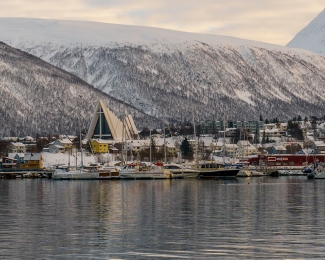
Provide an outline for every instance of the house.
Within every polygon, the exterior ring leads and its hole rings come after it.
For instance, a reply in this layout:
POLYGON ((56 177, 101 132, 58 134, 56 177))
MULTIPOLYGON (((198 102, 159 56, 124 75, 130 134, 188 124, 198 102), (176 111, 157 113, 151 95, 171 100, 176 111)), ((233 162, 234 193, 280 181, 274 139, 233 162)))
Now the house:
POLYGON ((48 149, 48 152, 51 153, 64 153, 65 151, 65 147, 60 145, 57 145, 53 143, 53 144, 50 145, 48 149))
POLYGON ((287 149, 282 145, 283 146, 272 146, 268 148, 268 154, 285 154, 287 153, 287 149))
POLYGON ((27 169, 41 169, 42 167, 42 154, 40 153, 25 153, 24 158, 24 162, 21 166, 20 168, 27 169))
POLYGON ((8 169, 17 168, 17 159, 7 157, 3 157, 2 159, 1 168, 4 169, 8 169))
POLYGON ((55 145, 63 146, 67 152, 68 149, 69 150, 71 150, 73 147, 73 143, 67 138, 63 138, 65 139, 58 139, 53 142, 54 146, 55 145))
POLYGON ((11 142, 8 147, 9 153, 24 153, 26 152, 26 148, 25 144, 24 144, 20 142, 11 142))
POLYGON ((252 145, 249 141, 245 140, 241 140, 237 142, 238 147, 237 154, 238 157, 242 156, 249 156, 253 154, 257 154, 257 150, 255 146, 252 145))
POLYGON ((92 139, 90 142, 91 148, 93 153, 108 153, 109 151, 109 142, 108 140, 96 139, 92 139))
POLYGON ((238 149, 238 146, 235 144, 225 144, 226 155, 230 157, 235 157, 237 153, 238 149))
POLYGON ((314 143, 313 147, 316 151, 317 149, 317 153, 324 153, 325 149, 325 143, 322 141, 314 141, 314 143))
POLYGON ((132 141, 128 141, 126 145, 127 149, 126 147, 127 150, 131 150, 135 153, 137 153, 146 148, 150 148, 149 147, 150 140, 130 140, 132 141))
POLYGON ((24 153, 9 153, 8 156, 10 158, 16 159, 17 161, 17 167, 19 167, 22 163, 23 165, 24 159, 24 153))

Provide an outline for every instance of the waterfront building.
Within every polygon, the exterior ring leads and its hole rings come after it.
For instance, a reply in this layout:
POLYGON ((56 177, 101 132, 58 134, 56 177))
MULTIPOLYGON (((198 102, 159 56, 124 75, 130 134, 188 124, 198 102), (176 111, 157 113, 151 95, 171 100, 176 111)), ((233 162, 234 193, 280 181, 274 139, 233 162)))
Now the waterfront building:
POLYGON ((25 153, 24 156, 24 162, 21 166, 20 168, 27 169, 41 169, 42 167, 42 154, 40 153, 25 153))
POLYGON ((1 169, 8 169, 17 168, 17 159, 12 158, 8 157, 3 157, 1 163, 1 169))

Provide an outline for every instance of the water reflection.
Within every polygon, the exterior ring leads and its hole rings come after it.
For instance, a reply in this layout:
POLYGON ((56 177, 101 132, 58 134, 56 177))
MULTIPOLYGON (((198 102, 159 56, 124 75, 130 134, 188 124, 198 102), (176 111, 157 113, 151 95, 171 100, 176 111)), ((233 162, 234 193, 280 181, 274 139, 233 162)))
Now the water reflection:
POLYGON ((305 178, 296 176, 275 178, 260 177, 256 178, 242 178, 234 180, 162 180, 110 181, 62 181, 40 180, 0 180, 0 257, 8 259, 72 259, 80 258, 117 259, 137 258, 141 259, 174 258, 196 259, 205 257, 242 258, 268 258, 272 257, 287 258, 320 258, 324 257, 325 233, 322 229, 324 225, 324 201, 325 183, 320 180, 309 181, 305 178))

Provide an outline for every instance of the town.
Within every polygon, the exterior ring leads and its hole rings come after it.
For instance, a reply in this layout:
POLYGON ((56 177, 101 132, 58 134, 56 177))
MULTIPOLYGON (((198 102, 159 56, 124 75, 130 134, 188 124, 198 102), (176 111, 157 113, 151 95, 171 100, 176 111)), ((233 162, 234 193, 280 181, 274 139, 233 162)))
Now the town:
POLYGON ((14 172, 16 177, 27 176, 37 177, 44 176, 44 171, 50 171, 60 165, 64 165, 75 168, 92 164, 118 166, 126 162, 171 163, 183 164, 204 161, 215 161, 225 164, 237 164, 268 168, 302 170, 316 161, 320 163, 325 161, 325 124, 323 118, 312 117, 303 119, 299 116, 287 122, 279 122, 277 118, 270 120, 260 117, 258 121, 207 121, 196 123, 194 128, 190 122, 179 125, 164 125, 162 129, 155 129, 143 128, 140 132, 136 128, 131 115, 127 115, 122 123, 100 100, 87 133, 80 130, 80 135, 55 135, 41 136, 37 134, 33 137, 3 137, 0 144, 0 155, 2 159, 0 165, 2 177, 9 176, 4 173, 14 172), (34 172, 32 175, 27 172, 34 172))

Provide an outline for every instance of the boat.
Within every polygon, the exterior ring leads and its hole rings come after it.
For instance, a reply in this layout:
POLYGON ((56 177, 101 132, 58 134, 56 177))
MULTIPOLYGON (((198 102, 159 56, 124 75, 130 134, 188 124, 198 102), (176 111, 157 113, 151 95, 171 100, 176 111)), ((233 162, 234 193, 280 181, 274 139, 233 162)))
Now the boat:
POLYGON ((261 177, 266 175, 262 172, 257 170, 251 170, 251 177, 261 177))
POLYGON ((271 170, 269 174, 268 175, 268 176, 273 177, 279 177, 280 175, 279 171, 277 170, 271 170))
POLYGON ((77 169, 72 169, 70 168, 65 166, 57 167, 54 171, 52 175, 52 179, 55 180, 86 180, 97 179, 95 180, 102 179, 118 179, 119 177, 119 172, 114 168, 107 168, 97 165, 90 165, 88 166, 84 166, 77 169))
POLYGON ((243 168, 245 169, 240 169, 237 175, 237 177, 250 177, 252 176, 252 172, 250 170, 243 168))
POLYGON ((314 164, 314 170, 311 172, 307 174, 307 178, 310 179, 325 179, 325 175, 324 168, 323 166, 319 165, 317 164, 318 163, 314 164))
POLYGON ((163 164, 163 168, 166 170, 170 171, 172 173, 172 177, 175 178, 194 178, 198 176, 199 172, 199 171, 192 169, 187 168, 182 165, 176 164, 163 164))
POLYGON ((119 174, 121 179, 168 179, 173 177, 173 174, 169 171, 164 169, 163 166, 152 165, 148 166, 144 163, 130 163, 132 164, 127 164, 120 170, 119 174))
POLYGON ((218 163, 214 162, 200 162, 195 165, 194 164, 195 169, 199 171, 198 178, 235 178, 240 170, 241 169, 231 168, 225 168, 223 164, 218 163))
POLYGON ((249 167, 248 162, 242 162, 243 166, 244 167, 240 168, 240 170, 237 175, 237 177, 250 177, 252 176, 252 172, 249 169, 249 167))

